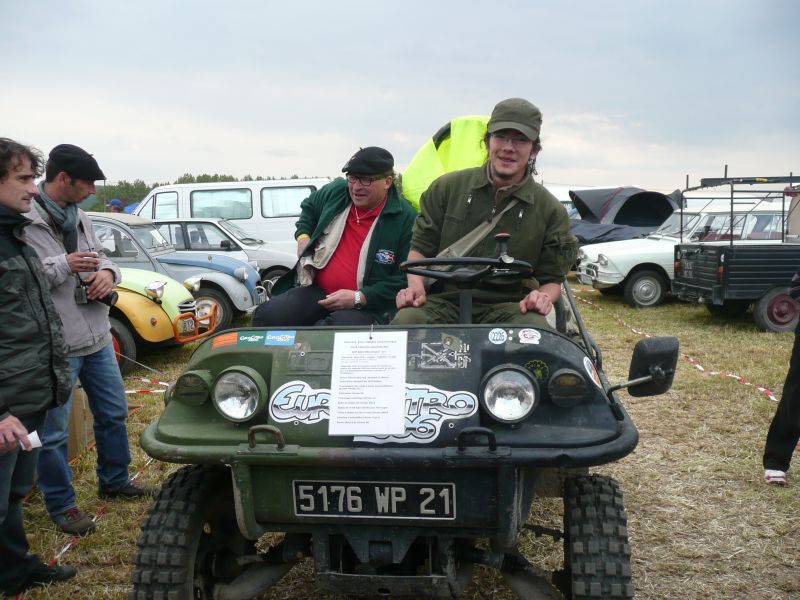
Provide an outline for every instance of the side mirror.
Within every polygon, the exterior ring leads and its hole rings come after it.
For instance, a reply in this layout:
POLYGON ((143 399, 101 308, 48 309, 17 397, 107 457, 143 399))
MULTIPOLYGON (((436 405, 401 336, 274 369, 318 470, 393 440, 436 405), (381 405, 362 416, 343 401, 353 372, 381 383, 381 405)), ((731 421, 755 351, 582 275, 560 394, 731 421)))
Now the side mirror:
POLYGON ((630 395, 637 397, 642 397, 663 394, 671 388, 676 370, 679 347, 679 340, 675 337, 657 337, 643 339, 636 344, 631 361, 629 373, 629 381, 609 387, 609 393, 627 387, 630 395))
POLYGON ((220 242, 220 247, 224 250, 230 250, 232 249, 232 245, 230 240, 225 239, 220 242))
POLYGON ((679 340, 675 337, 656 337, 643 339, 636 344, 631 361, 629 373, 628 392, 631 396, 640 397, 663 394, 671 388, 676 370, 679 350, 679 340))

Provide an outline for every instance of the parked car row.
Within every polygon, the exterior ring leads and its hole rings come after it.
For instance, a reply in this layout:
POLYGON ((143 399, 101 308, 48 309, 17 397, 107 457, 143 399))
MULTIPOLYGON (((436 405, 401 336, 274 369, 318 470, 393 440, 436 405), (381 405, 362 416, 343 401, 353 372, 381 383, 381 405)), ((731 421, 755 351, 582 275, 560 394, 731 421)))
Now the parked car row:
POLYGON ((797 197, 791 192, 776 190, 773 184, 790 182, 798 178, 758 178, 703 179, 700 186, 685 191, 683 203, 701 207, 676 211, 656 231, 644 238, 586 245, 579 249, 576 276, 580 282, 594 287, 602 292, 621 291, 629 305, 636 307, 657 306, 672 292, 683 300, 706 304, 712 313, 729 315, 744 312, 753 302, 757 302, 756 323, 760 328, 771 331, 788 331, 796 325, 800 311, 782 290, 798 266, 793 258, 800 253, 800 211, 796 211, 797 197), (702 201, 690 193, 721 187, 725 190, 702 201), (676 268, 683 264, 681 274, 683 281, 676 286, 676 268), (735 285, 730 273, 738 273, 735 285), (701 285, 690 279, 703 278, 701 285), (769 299, 759 302, 770 291, 769 299), (698 261, 700 255, 712 257, 698 261), (732 263, 738 257, 735 269, 732 263))

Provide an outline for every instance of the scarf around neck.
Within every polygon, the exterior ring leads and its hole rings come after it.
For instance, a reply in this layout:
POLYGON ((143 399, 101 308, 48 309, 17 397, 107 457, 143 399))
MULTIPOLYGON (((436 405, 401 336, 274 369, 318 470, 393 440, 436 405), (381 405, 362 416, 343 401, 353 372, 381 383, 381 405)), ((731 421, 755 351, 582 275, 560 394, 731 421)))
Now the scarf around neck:
POLYGON ((78 214, 78 208, 76 204, 68 204, 63 209, 44 192, 44 183, 39 183, 39 193, 36 197, 37 203, 47 212, 58 231, 61 235, 67 255, 77 251, 78 234, 77 230, 78 214))

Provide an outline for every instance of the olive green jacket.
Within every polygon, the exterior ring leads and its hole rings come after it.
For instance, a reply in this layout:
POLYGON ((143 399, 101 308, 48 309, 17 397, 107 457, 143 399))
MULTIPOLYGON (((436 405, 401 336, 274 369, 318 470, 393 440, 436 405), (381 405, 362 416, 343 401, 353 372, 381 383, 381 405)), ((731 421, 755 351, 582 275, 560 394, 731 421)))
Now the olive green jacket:
POLYGON ((52 302, 48 283, 37 255, 25 242, 24 229, 31 221, 0 206, 0 316, 4 325, 0 330, 0 420, 12 415, 18 418, 37 414, 65 402, 69 396, 71 377, 59 316, 52 302))
MULTIPOLYGON (((568 216, 560 202, 545 188, 530 178, 509 196, 495 202, 496 192, 487 175, 487 166, 448 173, 436 179, 422 196, 420 202, 420 213, 414 224, 411 248, 427 257, 433 257, 478 226, 483 221, 488 221, 515 199, 519 200, 518 204, 503 215, 495 227, 469 254, 473 256, 498 257, 499 251, 494 235, 501 232, 510 234, 508 255, 533 264, 535 281, 539 284, 563 282, 576 259, 578 240, 572 233, 568 216)), ((525 290, 521 285, 502 285, 494 280, 485 280, 478 289, 496 292, 485 298, 492 301, 521 299, 525 290)), ((476 298, 482 297, 478 291, 476 298)))

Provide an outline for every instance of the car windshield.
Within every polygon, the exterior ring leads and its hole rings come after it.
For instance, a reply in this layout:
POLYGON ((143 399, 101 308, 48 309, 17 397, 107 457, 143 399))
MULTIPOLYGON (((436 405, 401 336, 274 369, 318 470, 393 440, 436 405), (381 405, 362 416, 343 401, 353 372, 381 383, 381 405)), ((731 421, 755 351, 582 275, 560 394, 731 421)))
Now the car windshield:
MULTIPOLYGON (((653 234, 674 237, 681 237, 681 211, 675 211, 668 218, 653 234)), ((699 217, 698 213, 691 213, 683 212, 683 235, 686 235, 696 227, 699 217)))
POLYGON ((239 226, 228 220, 220 220, 219 223, 222 227, 235 237, 244 242, 258 244, 263 244, 263 240, 252 237, 249 233, 239 226))
POLYGON ((154 225, 139 225, 130 227, 138 243, 148 251, 159 250, 172 247, 171 243, 159 232, 154 225))

